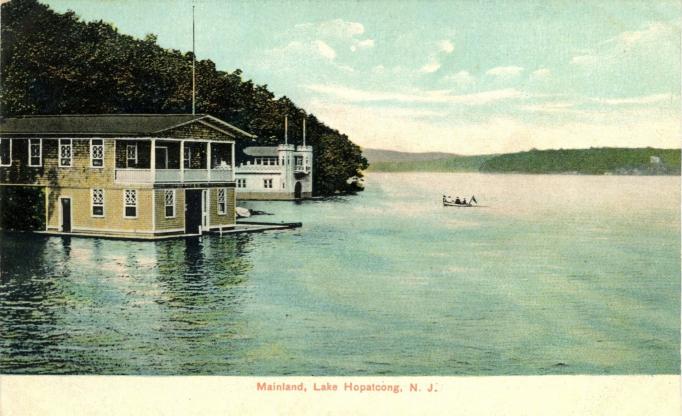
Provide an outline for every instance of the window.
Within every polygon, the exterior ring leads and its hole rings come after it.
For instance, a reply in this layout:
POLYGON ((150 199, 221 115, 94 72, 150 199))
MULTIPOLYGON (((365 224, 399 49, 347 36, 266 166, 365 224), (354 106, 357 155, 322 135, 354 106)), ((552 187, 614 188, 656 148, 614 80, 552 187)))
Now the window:
POLYGON ((29 142, 29 166, 36 167, 42 165, 42 139, 29 139, 28 144, 29 142))
POLYGON ((189 169, 191 165, 191 148, 186 145, 185 145, 184 149, 183 160, 184 168, 188 168, 189 169))
POLYGON ((92 217, 104 217, 104 193, 103 189, 91 189, 91 195, 92 217))
POLYGON ((137 194, 136 190, 124 190, 124 217, 129 218, 133 218, 137 217, 137 194))
POLYGON ((222 215, 226 214, 226 189, 224 188, 219 188, 217 191, 217 204, 218 214, 222 215))
POLYGON ((245 188, 246 186, 246 179, 244 178, 239 178, 241 179, 237 179, 237 187, 240 188, 245 188))
POLYGON ((133 166, 137 164, 138 159, 137 148, 137 144, 128 144, 126 147, 126 154, 127 166, 133 166))
POLYGON ((72 139, 59 139, 59 167, 72 167, 72 139))
POLYGON ((103 140, 99 139, 94 139, 90 141, 91 167, 103 167, 104 148, 103 144, 103 140))
POLYGON ((295 156, 295 164, 298 168, 299 167, 303 166, 303 157, 301 156, 295 156))
POLYGON ((264 188, 272 188, 273 186, 273 180, 271 179, 264 179, 264 188))
POLYGON ((11 166, 11 139, 0 139, 0 166, 11 166))
POLYGON ((175 218, 175 190, 165 190, 164 196, 165 206, 165 218, 175 218))

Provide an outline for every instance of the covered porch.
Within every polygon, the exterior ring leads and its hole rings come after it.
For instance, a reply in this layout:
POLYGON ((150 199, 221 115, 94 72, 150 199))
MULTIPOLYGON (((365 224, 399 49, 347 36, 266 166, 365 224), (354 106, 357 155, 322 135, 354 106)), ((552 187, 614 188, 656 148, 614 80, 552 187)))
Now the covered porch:
POLYGON ((117 139, 115 143, 116 162, 115 169, 115 182, 124 184, 206 182, 227 182, 234 181, 234 142, 187 139, 152 139, 117 139))

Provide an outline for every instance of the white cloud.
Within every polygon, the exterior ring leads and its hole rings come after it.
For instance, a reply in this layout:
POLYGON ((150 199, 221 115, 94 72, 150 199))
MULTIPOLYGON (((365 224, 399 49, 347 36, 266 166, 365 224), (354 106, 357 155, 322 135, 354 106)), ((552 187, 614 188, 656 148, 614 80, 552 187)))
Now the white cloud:
POLYGON ((593 65, 597 63, 599 59, 597 56, 593 55, 577 55, 579 56, 575 56, 571 59, 571 63, 576 65, 589 66, 593 65))
POLYGON ((454 50, 454 44, 449 40, 445 39, 436 43, 436 49, 429 55, 428 62, 419 69, 419 72, 424 73, 433 73, 437 71, 441 68, 441 56, 451 54, 454 50))
POLYGON ((571 63, 576 65, 589 67, 604 63, 617 62, 630 56, 653 53, 655 57, 666 59, 673 57, 679 57, 679 32, 678 23, 662 22, 651 22, 641 30, 625 31, 599 44, 594 48, 572 57, 571 63))
POLYGON ((636 97, 614 98, 591 98, 591 102, 592 101, 603 104, 612 105, 631 105, 652 104, 657 103, 668 102, 672 103, 680 98, 676 97, 669 94, 654 94, 652 95, 642 96, 636 97))
POLYGON ((428 63, 421 67, 419 71, 425 73, 432 73, 440 69, 441 65, 435 57, 433 58, 431 58, 431 59, 428 63))
POLYGON ((467 70, 462 70, 454 74, 449 75, 443 78, 446 81, 451 81, 461 88, 465 88, 470 86, 476 83, 476 78, 469 73, 467 70))
POLYGON ((454 51, 454 47, 453 43, 449 40, 441 40, 439 43, 439 50, 444 53, 449 54, 453 52, 454 51))
POLYGON ((317 52, 318 50, 319 54, 326 58, 330 60, 334 60, 336 56, 336 54, 335 50, 326 43, 320 40, 316 40, 312 43, 317 47, 317 52))
POLYGON ((373 48, 375 43, 373 39, 365 39, 363 40, 355 41, 350 47, 351 51, 355 52, 357 50, 373 48))
POLYGON ((465 117, 456 120, 451 117, 441 117, 436 114, 412 112, 416 110, 411 109, 334 103, 326 100, 314 100, 308 105, 316 116, 325 122, 348 133, 352 140, 364 147, 392 149, 400 148, 406 151, 440 151, 464 154, 478 154, 519 151, 534 148, 542 149, 555 148, 581 148, 606 146, 617 147, 679 147, 678 139, 680 128, 677 115, 653 111, 641 112, 617 111, 605 114, 598 112, 580 121, 570 121, 558 116, 552 124, 534 122, 511 116, 494 116, 478 121, 471 121, 465 117), (429 137, 428 142, 423 141, 423 137, 429 137))
POLYGON ((488 70, 485 74, 500 77, 508 77, 517 76, 525 69, 518 66, 502 66, 500 67, 496 67, 488 70))
POLYGON ((543 79, 547 79, 551 74, 551 70, 550 70, 546 68, 541 68, 536 70, 531 73, 531 78, 539 80, 543 79))
POLYGON ((358 22, 343 21, 345 20, 338 18, 336 19, 313 23, 304 23, 295 25, 296 29, 309 33, 313 33, 318 36, 324 37, 345 38, 351 38, 363 34, 365 30, 364 26, 358 22))
POLYGON ((529 98, 531 96, 514 89, 506 89, 496 90, 467 94, 456 95, 446 90, 435 90, 404 92, 395 92, 362 90, 338 85, 313 84, 306 86, 307 89, 314 92, 332 96, 337 99, 349 102, 379 102, 383 101, 390 102, 413 103, 444 103, 464 105, 483 105, 498 101, 529 98))

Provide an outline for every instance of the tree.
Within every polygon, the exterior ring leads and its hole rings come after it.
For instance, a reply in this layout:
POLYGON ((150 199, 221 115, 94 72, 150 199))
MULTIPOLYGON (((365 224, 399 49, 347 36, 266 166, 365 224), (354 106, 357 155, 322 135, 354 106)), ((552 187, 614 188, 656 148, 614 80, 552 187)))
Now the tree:
MULTIPOLYGON (((73 11, 57 14, 36 0, 14 0, 1 5, 1 73, 0 106, 3 117, 34 114, 142 113, 189 113, 191 109, 191 73, 192 53, 160 48, 156 43, 156 36, 148 33, 142 40, 118 33, 114 27, 101 21, 82 23, 73 11)), ((242 78, 241 69, 230 73, 218 70, 211 60, 201 60, 196 63, 197 91, 197 112, 214 115, 258 136, 254 142, 238 142, 239 149, 249 145, 274 145, 282 142, 284 135, 283 117, 289 116, 291 129, 299 128, 304 116, 307 122, 307 144, 313 145, 315 174, 314 193, 321 195, 346 189, 341 184, 368 166, 359 148, 344 135, 322 123, 313 115, 308 115, 286 96, 278 98, 267 87, 242 78)), ((300 134, 295 134, 290 142, 300 145, 300 134)))

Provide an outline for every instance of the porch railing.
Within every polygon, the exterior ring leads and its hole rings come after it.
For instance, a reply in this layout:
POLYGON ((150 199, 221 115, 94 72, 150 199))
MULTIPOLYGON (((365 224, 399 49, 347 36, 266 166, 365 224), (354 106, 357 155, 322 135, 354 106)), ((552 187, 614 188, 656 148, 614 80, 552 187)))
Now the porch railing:
POLYGON ((124 168, 120 169, 115 169, 115 182, 125 184, 173 183, 196 182, 219 182, 234 181, 233 170, 224 168, 210 170, 210 175, 208 169, 184 169, 184 171, 179 169, 156 169, 153 176, 151 169, 135 169, 124 168))

